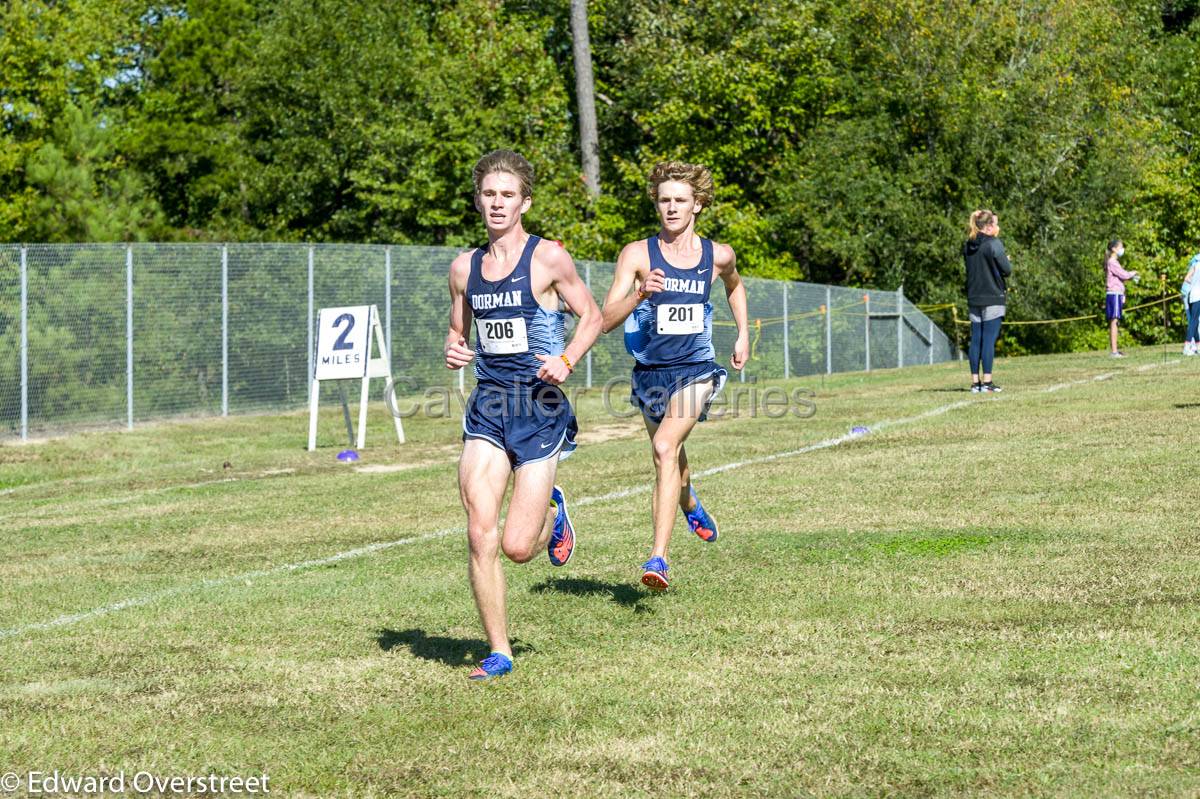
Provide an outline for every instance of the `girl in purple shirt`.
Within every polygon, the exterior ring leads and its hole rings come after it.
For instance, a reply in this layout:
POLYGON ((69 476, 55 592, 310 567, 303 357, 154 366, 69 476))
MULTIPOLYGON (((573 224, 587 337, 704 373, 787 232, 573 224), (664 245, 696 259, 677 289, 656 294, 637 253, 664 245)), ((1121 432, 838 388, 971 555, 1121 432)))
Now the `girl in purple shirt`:
POLYGON ((1122 241, 1114 239, 1108 245, 1105 258, 1106 288, 1106 316, 1109 326, 1110 356, 1114 358, 1126 357, 1118 348, 1118 321, 1122 318, 1125 301, 1125 281, 1138 278, 1138 272, 1125 270, 1118 260, 1124 253, 1124 246, 1122 241))

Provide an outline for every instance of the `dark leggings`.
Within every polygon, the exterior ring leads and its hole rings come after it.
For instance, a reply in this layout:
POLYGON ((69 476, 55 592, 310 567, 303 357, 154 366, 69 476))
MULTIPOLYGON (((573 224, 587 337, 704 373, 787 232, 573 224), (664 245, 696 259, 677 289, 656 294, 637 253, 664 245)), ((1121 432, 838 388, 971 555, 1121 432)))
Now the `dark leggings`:
POLYGON ((990 374, 992 370, 996 342, 1000 332, 1003 316, 989 321, 979 322, 971 322, 971 335, 968 354, 972 376, 980 374, 980 367, 982 359, 982 373, 990 374))
POLYGON ((1187 332, 1187 340, 1195 342, 1198 334, 1200 334, 1200 305, 1200 301, 1189 304, 1189 320, 1187 332))

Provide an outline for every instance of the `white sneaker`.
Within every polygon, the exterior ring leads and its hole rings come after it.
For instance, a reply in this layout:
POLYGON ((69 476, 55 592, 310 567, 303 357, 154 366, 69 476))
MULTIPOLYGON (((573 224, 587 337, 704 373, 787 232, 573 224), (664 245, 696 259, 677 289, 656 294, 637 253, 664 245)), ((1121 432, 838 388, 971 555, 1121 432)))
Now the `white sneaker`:
POLYGON ((1184 356, 1193 356, 1197 354, 1197 347, 1195 343, 1188 342, 1184 344, 1183 353, 1184 356))

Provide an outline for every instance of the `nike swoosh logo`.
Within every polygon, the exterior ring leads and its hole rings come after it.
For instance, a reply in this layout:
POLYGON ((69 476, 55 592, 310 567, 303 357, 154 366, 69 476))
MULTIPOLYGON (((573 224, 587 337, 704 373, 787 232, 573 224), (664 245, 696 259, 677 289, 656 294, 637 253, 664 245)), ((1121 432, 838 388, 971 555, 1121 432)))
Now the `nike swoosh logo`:
POLYGON ((696 273, 699 274, 697 275, 706 273, 708 270, 706 269, 704 270, 700 270, 696 273))
POLYGON ((522 280, 525 279, 525 275, 521 277, 517 278, 512 278, 510 282, 517 282, 522 280))
POLYGON ((540 445, 540 448, 543 449, 547 448, 552 445, 552 442, 548 442, 540 445))

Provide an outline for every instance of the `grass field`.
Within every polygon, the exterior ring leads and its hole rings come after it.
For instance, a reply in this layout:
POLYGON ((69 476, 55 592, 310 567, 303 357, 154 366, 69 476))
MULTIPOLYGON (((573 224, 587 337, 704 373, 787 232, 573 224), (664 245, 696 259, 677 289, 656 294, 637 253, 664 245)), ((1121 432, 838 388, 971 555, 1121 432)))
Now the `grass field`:
POLYGON ((486 651, 465 574, 465 539, 455 483, 459 420, 409 419, 409 444, 396 448, 383 414, 373 417, 362 472, 334 461, 341 417, 327 409, 320 451, 304 452, 306 417, 297 414, 171 424, 0 448, 0 772, 269 776, 273 796, 611 797, 628 796, 1200 795, 1200 524, 1197 519, 1196 362, 1145 349, 1118 363, 1099 354, 1013 359, 996 366, 1004 395, 964 393, 965 368, 956 364, 792 381, 815 391, 813 418, 726 418, 700 426, 687 447, 695 471, 733 465, 696 483, 722 525, 720 542, 706 546, 677 523, 670 593, 653 597, 637 581, 649 544, 650 451, 636 420, 606 418, 595 394, 580 403, 583 446, 560 470, 581 545, 569 567, 553 571, 544 559, 506 569, 518 667, 508 678, 480 685, 464 678, 486 651), (844 439, 854 424, 870 427, 868 436, 844 439))

